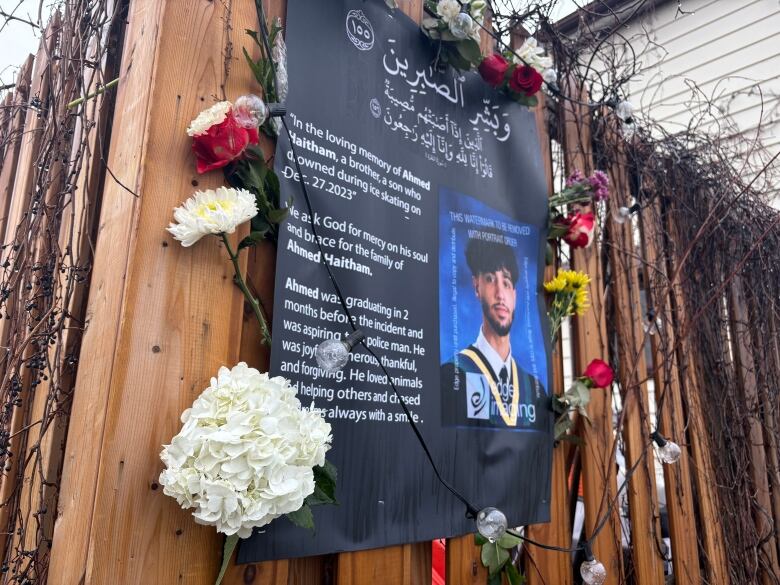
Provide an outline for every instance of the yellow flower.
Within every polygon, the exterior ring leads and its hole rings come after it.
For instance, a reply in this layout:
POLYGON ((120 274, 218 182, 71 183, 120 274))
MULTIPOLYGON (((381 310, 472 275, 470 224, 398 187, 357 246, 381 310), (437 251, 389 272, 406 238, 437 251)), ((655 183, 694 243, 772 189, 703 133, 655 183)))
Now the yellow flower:
POLYGON ((588 290, 584 287, 577 290, 574 294, 574 309, 577 315, 584 315, 586 311, 590 308, 588 290))
POLYGON ((544 287, 547 292, 552 293, 562 292, 566 288, 567 282, 560 274, 550 281, 545 283, 544 287))
POLYGON ((590 279, 588 275, 582 272, 567 270, 563 270, 558 272, 558 277, 562 277, 566 283, 565 292, 575 292, 585 288, 590 283, 590 279))

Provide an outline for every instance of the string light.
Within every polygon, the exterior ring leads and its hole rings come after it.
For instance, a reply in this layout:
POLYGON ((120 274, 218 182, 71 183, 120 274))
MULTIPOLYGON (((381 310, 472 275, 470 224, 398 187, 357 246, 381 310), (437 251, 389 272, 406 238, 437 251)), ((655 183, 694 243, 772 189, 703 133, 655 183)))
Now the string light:
POLYGON ((468 38, 471 34, 474 27, 474 22, 470 15, 461 11, 450 25, 450 33, 458 39, 462 40, 468 38))
POLYGON ((490 542, 494 543, 506 533, 508 526, 508 522, 504 513, 497 509, 492 507, 488 507, 479 511, 475 520, 478 532, 490 542))
POLYGON ((613 221, 618 224, 623 224, 630 219, 631 215, 638 212, 641 208, 638 203, 636 203, 630 207, 623 206, 619 207, 616 213, 613 217, 613 221))
POLYGON ((589 543, 587 541, 584 546, 584 551, 586 559, 580 566, 580 573, 584 583, 588 585, 601 585, 605 582, 607 575, 604 565, 594 557, 589 543))
POLYGON ((663 324, 660 317, 656 317, 654 311, 650 310, 647 314, 647 319, 643 326, 644 332, 651 336, 653 336, 660 332, 663 324))
MULTIPOLYGON (((495 542, 506 533, 514 536, 531 545, 547 550, 570 554, 581 550, 585 552, 586 560, 581 566, 580 571, 584 582, 588 585, 603 585, 607 574, 604 565, 593 557, 590 543, 606 525, 613 512, 614 502, 610 502, 606 513, 597 525, 590 538, 575 548, 553 546, 538 542, 508 528, 508 522, 504 513, 490 506, 479 511, 459 492, 442 477, 426 443, 385 367, 374 351, 365 344, 365 334, 353 326, 354 331, 343 340, 331 339, 319 344, 315 356, 319 366, 327 371, 328 366, 340 369, 345 366, 354 347, 361 343, 367 352, 375 358, 397 397, 411 427, 428 459, 434 473, 441 484, 466 507, 466 517, 474 519, 479 533, 491 542, 495 542)), ((591 106, 595 104, 584 104, 560 93, 557 84, 557 71, 551 69, 544 72, 548 78, 544 80, 553 94, 570 102, 591 106)), ((345 314, 351 319, 351 314, 328 261, 322 261, 345 314)), ((271 51, 269 35, 264 25, 266 19, 262 0, 255 0, 261 27, 262 39, 269 56, 271 51)), ((319 249, 323 251, 313 219, 314 215, 305 183, 301 182, 301 188, 310 219, 309 224, 319 249)), ((280 117, 284 129, 290 139, 290 130, 283 117, 287 109, 281 104, 269 104, 269 117, 280 117)), ((618 213, 622 218, 621 223, 640 210, 639 203, 629 208, 621 207, 618 213)), ((627 485, 629 479, 640 465, 640 459, 628 472, 617 492, 618 496, 627 485)), ((290 145, 298 172, 302 174, 292 139, 290 145)), ((504 42, 480 23, 481 28, 486 31, 501 44, 508 47, 504 42)), ((680 448, 659 435, 660 439, 669 445, 680 448)), ((275 66, 272 60, 270 64, 276 81, 275 66)))
POLYGON ((682 451, 678 444, 665 438, 656 430, 651 436, 658 448, 659 457, 664 464, 673 464, 679 461, 682 454, 682 451))
POLYGON ((315 358, 320 368, 329 373, 333 373, 343 368, 348 362, 350 354, 356 345, 360 343, 365 338, 365 334, 360 330, 355 330, 343 339, 332 338, 325 341, 318 345, 315 352, 315 358))
POLYGON ((632 103, 624 99, 615 106, 615 113, 618 118, 622 121, 627 124, 633 123, 633 119, 634 107, 632 103))

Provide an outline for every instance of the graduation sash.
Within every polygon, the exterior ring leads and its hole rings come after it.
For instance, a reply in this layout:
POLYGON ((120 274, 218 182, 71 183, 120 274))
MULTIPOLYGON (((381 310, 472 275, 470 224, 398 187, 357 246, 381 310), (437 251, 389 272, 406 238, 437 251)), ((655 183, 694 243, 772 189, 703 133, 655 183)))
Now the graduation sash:
POLYGON ((504 404, 496 383, 491 372, 479 355, 474 351, 470 349, 464 349, 460 353, 472 360, 477 367, 485 377, 498 408, 501 417, 507 426, 515 427, 517 423, 519 396, 519 380, 516 362, 512 357, 512 379, 514 382, 512 385, 512 394, 510 410, 508 414, 504 404))

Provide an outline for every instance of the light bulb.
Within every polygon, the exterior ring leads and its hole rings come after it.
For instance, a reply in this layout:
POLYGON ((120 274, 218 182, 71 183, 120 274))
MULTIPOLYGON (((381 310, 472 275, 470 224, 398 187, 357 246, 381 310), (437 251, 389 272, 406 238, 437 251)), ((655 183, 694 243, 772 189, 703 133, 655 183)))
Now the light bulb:
POLYGON ((619 224, 623 224, 630 218, 631 214, 630 209, 624 206, 620 206, 613 218, 614 222, 619 224))
POLYGON ((658 455, 662 462, 666 464, 673 464, 680 460, 682 453, 682 451, 678 444, 665 438, 657 431, 650 436, 658 447, 658 455))
POLYGON ((342 339, 331 338, 318 345, 315 354, 315 358, 319 367, 330 374, 343 368, 347 363, 349 359, 349 355, 353 348, 365 338, 364 332, 356 330, 342 339))
POLYGON ((269 108, 261 98, 253 94, 248 94, 238 97, 233 106, 233 117, 240 126, 247 129, 260 127, 265 122, 269 114, 269 108))
POLYGON ((621 121, 621 131, 624 139, 629 140, 635 135, 636 131, 636 125, 633 120, 628 121, 621 121))
POLYGON ((450 24, 450 33, 458 39, 462 40, 469 37, 474 29, 474 23, 472 17, 468 14, 462 11, 450 24))
POLYGON ((634 107, 629 101, 625 100, 617 104, 615 108, 615 112, 618 118, 627 123, 631 121, 634 111, 634 107))
POLYGON ((596 559, 594 559, 584 561, 579 569, 584 583, 591 585, 601 585, 605 582, 607 574, 604 565, 596 559))
POLYGON ((651 336, 653 336, 661 331, 662 323, 660 316, 653 321, 652 318, 645 322, 643 326, 644 332, 651 336))
POLYGON ((674 441, 667 441, 665 445, 659 448, 659 456, 662 462, 666 464, 673 464, 680 460, 682 452, 680 447, 674 441))
POLYGON ((508 525, 507 519, 503 512, 493 507, 488 507, 479 511, 476 518, 476 524, 478 532, 490 542, 494 543, 506 532, 508 525))

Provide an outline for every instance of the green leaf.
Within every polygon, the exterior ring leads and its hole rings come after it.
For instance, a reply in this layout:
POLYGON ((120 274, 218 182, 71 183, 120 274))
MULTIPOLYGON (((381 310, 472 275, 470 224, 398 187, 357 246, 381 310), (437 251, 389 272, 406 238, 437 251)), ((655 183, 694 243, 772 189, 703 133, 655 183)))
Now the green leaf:
POLYGON ((481 50, 479 44, 471 38, 457 43, 457 49, 460 54, 472 67, 476 67, 481 62, 482 58, 481 50))
POLYGON ((289 213, 289 208, 278 208, 272 209, 268 212, 268 218, 269 222, 278 224, 284 221, 287 217, 289 213))
POLYGON ((474 542, 476 546, 481 546, 487 543, 488 541, 486 538, 479 533, 475 533, 474 536, 474 542))
POLYGON ((507 563, 504 570, 510 585, 524 585, 525 581, 525 578, 512 563, 507 563))
POLYGON ((502 585, 502 574, 503 573, 499 572, 497 573, 488 577, 487 585, 502 585))
POLYGON ((286 514, 287 518, 296 525, 314 532, 315 530, 314 520, 312 510, 308 504, 304 503, 302 507, 296 511, 286 514))
POLYGON ((267 232, 251 231, 250 235, 241 240, 238 246, 238 250, 240 250, 251 247, 257 244, 257 243, 265 238, 267 232))
POLYGON ((497 541, 497 544, 501 547, 505 549, 512 549, 518 546, 523 541, 518 537, 508 533, 504 533, 497 541))
POLYGON ((554 428, 554 438, 557 440, 565 440, 567 436, 567 431, 573 427, 573 421, 567 416, 565 415, 556 420, 554 428))
POLYGON ((337 471, 334 465, 326 460, 323 466, 314 467, 315 491, 306 498, 306 503, 310 505, 337 504, 335 493, 337 480, 337 471))
POLYGON ((214 585, 219 585, 224 577, 232 555, 237 545, 239 538, 237 534, 234 534, 226 537, 223 550, 223 557, 221 567, 214 585))
POLYGON ((264 72, 260 65, 253 60, 247 51, 246 48, 242 48, 243 53, 248 64, 255 78, 260 85, 263 86, 264 80, 264 72))
POLYGON ((484 566, 488 568, 490 575, 495 575, 504 565, 508 560, 510 556, 508 551, 497 544, 488 542, 482 546, 481 555, 481 559, 484 566))

